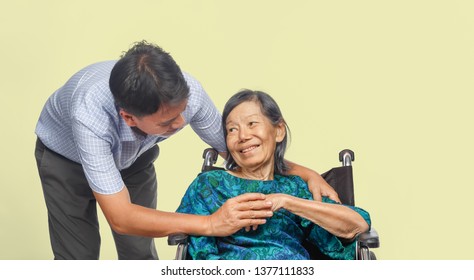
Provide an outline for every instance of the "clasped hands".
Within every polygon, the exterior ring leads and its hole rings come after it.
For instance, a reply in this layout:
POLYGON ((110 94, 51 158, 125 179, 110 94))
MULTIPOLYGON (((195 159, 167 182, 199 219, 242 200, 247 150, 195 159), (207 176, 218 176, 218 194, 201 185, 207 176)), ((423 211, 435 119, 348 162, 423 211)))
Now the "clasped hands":
MULTIPOLYGON (((271 217, 274 211, 276 211, 283 206, 286 196, 282 194, 274 194, 266 195, 259 193, 247 193, 227 200, 216 212, 209 216, 208 215, 210 228, 209 235, 214 236, 228 236, 243 228, 248 231, 257 229, 258 226, 266 223, 266 219, 271 217)), ((331 188, 328 195, 337 201, 339 200, 335 191, 331 188)), ((320 193, 318 193, 320 199, 320 193)))

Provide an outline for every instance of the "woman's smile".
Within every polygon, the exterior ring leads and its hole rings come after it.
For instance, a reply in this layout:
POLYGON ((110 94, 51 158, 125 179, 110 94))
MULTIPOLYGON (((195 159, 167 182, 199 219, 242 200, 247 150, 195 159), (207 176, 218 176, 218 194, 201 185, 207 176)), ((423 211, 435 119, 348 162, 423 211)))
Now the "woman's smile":
POLYGON ((240 153, 244 153, 244 154, 249 152, 252 151, 260 146, 261 145, 255 145, 251 146, 240 151, 240 153))

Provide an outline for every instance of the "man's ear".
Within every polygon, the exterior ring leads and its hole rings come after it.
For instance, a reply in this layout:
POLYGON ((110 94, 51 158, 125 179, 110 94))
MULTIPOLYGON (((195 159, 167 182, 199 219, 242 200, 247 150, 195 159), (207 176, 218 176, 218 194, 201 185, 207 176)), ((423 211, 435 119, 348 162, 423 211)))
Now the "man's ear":
POLYGON ((129 113, 122 109, 120 109, 119 113, 122 118, 123 118, 127 125, 131 127, 135 127, 137 125, 135 121, 136 117, 133 115, 129 113))
POLYGON ((276 141, 277 143, 282 142, 286 134, 286 128, 283 122, 281 122, 277 125, 276 130, 276 141))

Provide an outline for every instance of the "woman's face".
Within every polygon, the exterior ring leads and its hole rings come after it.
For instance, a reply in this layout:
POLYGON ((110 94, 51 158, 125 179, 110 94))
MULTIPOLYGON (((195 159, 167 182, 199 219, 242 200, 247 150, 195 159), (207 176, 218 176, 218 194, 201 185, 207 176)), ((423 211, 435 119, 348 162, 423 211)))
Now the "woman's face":
POLYGON ((259 104, 254 101, 248 101, 240 104, 233 109, 229 114, 226 120, 226 129, 227 133, 226 142, 229 151, 236 163, 243 169, 254 170, 265 167, 273 168, 274 162, 274 153, 277 142, 281 142, 285 135, 285 129, 283 123, 274 126, 266 116, 262 112, 259 104))

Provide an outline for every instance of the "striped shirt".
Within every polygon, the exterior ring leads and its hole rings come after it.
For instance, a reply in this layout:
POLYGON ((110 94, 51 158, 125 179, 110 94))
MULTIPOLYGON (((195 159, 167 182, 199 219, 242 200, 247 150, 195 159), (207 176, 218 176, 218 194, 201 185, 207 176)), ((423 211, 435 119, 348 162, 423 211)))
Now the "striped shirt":
MULTIPOLYGON (((149 135, 145 136, 135 133, 125 122, 119 114, 119 109, 115 104, 112 94, 109 88, 109 79, 111 71, 117 61, 106 61, 89 65, 75 74, 47 100, 39 118, 35 132, 38 137, 48 148, 73 161, 82 164, 88 182, 93 191, 103 194, 112 194, 120 191, 125 186, 119 171, 132 165, 135 160, 144 152, 160 142, 166 139, 170 136, 149 135)), ((221 115, 198 81, 188 74, 183 72, 184 77, 190 89, 190 93, 187 105, 182 115, 186 124, 190 124, 193 129, 204 142, 221 152, 225 151, 226 147, 221 125, 221 115)))

